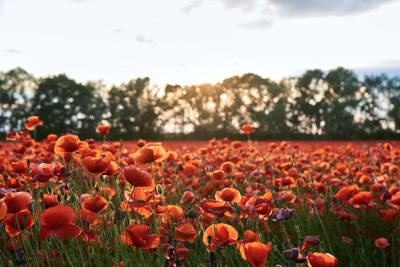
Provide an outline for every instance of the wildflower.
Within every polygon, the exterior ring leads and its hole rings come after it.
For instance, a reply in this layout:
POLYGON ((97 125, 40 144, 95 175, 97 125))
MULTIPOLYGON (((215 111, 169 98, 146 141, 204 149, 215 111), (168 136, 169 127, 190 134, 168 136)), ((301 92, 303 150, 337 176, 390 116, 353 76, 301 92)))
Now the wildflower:
POLYGON ((243 249, 241 250, 241 254, 242 258, 248 262, 251 266, 256 267, 261 267, 265 266, 266 261, 268 257, 272 247, 272 243, 270 241, 266 244, 265 244, 258 242, 251 242, 243 245, 243 249))
POLYGON ((230 225, 224 223, 221 223, 217 224, 213 224, 208 227, 205 231, 203 237, 203 242, 206 246, 210 247, 206 250, 209 251, 216 251, 217 248, 229 245, 235 243, 238 237, 238 232, 230 225))
POLYGON ((42 125, 43 125, 43 121, 38 119, 40 118, 37 116, 31 116, 26 120, 29 122, 24 123, 25 128, 29 131, 33 131, 37 126, 42 125))
POLYGON ((109 134, 110 128, 111 130, 111 125, 99 125, 97 126, 97 130, 101 135, 105 135, 109 134))
POLYGON ((58 205, 47 209, 40 214, 40 220, 42 224, 40 231, 41 240, 46 240, 50 236, 54 236, 60 239, 64 239, 79 236, 82 231, 82 229, 74 224, 75 215, 74 211, 72 207, 62 205, 58 205))
POLYGON ((160 237, 155 234, 149 235, 148 232, 150 230, 150 226, 137 224, 138 225, 130 225, 121 233, 120 238, 121 242, 133 247, 139 247, 143 249, 148 249, 155 248, 159 243, 159 238, 160 237))

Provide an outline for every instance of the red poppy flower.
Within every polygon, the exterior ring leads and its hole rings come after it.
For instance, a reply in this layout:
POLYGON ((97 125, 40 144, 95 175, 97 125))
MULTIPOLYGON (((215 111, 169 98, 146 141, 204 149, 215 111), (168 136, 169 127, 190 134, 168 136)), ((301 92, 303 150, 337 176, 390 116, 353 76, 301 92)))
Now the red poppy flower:
POLYGON ((159 238, 160 237, 155 234, 149 235, 148 232, 150 230, 150 226, 146 225, 130 225, 121 233, 120 238, 121 242, 133 247, 139 247, 143 249, 148 249, 155 248, 159 243, 159 238))
POLYGON ((323 253, 317 252, 313 253, 309 252, 307 256, 307 259, 310 267, 336 267, 338 264, 338 259, 332 255, 328 253, 323 253))
POLYGON ((166 156, 166 152, 161 143, 150 142, 145 145, 138 150, 133 156, 134 162, 136 166, 140 167, 156 161, 162 161, 164 160, 166 156))
POLYGON ((215 195, 215 197, 217 200, 221 200, 230 202, 234 203, 236 202, 240 202, 241 198, 241 194, 240 193, 237 189, 231 188, 225 188, 220 191, 217 191, 215 195))
POLYGON ((255 130, 252 125, 248 124, 244 124, 241 128, 240 133, 243 134, 250 134, 255 132, 255 130))
POLYGON ((7 206, 5 202, 4 201, 0 201, 0 222, 7 214, 7 206))
POLYGON ((187 204, 194 203, 196 199, 196 197, 194 193, 190 191, 185 191, 182 196, 180 202, 184 204, 187 204))
POLYGON ((80 140, 78 136, 74 135, 67 134, 57 139, 54 149, 54 152, 59 155, 60 155, 65 158, 65 156, 71 154, 69 153, 77 152, 81 152, 85 149, 89 147, 88 143, 80 140))
POLYGON ((193 243, 198 235, 198 231, 196 231, 195 227, 190 223, 185 223, 180 225, 175 228, 175 239, 182 242, 188 241, 187 242, 193 243))
POLYGON ((32 219, 32 214, 27 210, 23 210, 16 213, 12 214, 7 217, 5 221, 6 227, 5 226, 6 231, 10 237, 13 237, 19 235, 21 230, 27 229, 33 226, 34 224, 33 217, 32 219))
POLYGON ((221 169, 226 173, 231 174, 233 171, 235 167, 235 164, 233 162, 227 161, 221 164, 221 169))
POLYGON ((38 165, 34 163, 32 163, 31 166, 31 176, 33 180, 40 181, 38 182, 44 183, 48 181, 52 178, 57 179, 57 178, 54 174, 54 168, 52 164, 42 163, 38 165))
POLYGON ((24 124, 25 128, 29 131, 31 131, 35 129, 37 125, 43 125, 43 121, 38 119, 40 118, 37 116, 31 116, 29 117, 28 117, 27 121, 29 122, 25 123, 24 124))
POLYGON ((216 251, 217 248, 229 245, 235 243, 238 237, 238 232, 230 225, 224 223, 221 223, 217 224, 213 224, 208 227, 205 231, 203 237, 203 242, 206 246, 210 247, 206 250, 209 251, 216 251), (209 235, 211 238, 211 244, 209 244, 209 235))
POLYGON ((136 187, 140 187, 147 191, 151 191, 153 190, 155 186, 154 181, 151 174, 144 170, 138 168, 133 165, 128 165, 130 166, 126 166, 123 170, 123 177, 132 185, 136 187))
POLYGON ((105 154, 107 155, 95 156, 87 156, 83 158, 82 163, 85 168, 88 172, 92 173, 97 176, 102 174, 108 170, 111 160, 111 158, 109 154, 105 154))
POLYGON ((367 191, 362 191, 358 193, 357 194, 350 198, 349 203, 353 205, 353 206, 357 208, 361 206, 362 205, 368 205, 369 203, 372 199, 372 193, 367 191))
POLYGON ((162 217, 162 221, 163 223, 167 223, 169 219, 175 221, 181 220, 182 219, 184 214, 184 210, 180 207, 175 205, 168 205, 165 207, 165 211, 162 217))
POLYGON ((16 213, 23 210, 27 210, 30 202, 32 201, 32 198, 29 192, 25 192, 21 191, 22 192, 7 193, 4 198, 3 197, 0 201, 4 202, 7 206, 7 213, 16 213))
POLYGON ((51 207, 57 206, 58 205, 57 196, 52 194, 44 194, 42 200, 45 205, 46 208, 51 207))
POLYGON ((266 244, 265 244, 258 242, 248 242, 250 243, 245 243, 242 247, 242 249, 240 250, 242 258, 248 262, 251 266, 256 267, 261 267, 265 266, 266 261, 268 257, 272 247, 272 243, 270 241, 266 244))
POLYGON ((231 212, 233 210, 231 206, 230 206, 228 202, 216 200, 211 200, 203 199, 200 203, 201 208, 205 211, 205 212, 210 213, 218 217, 223 217, 227 211, 231 212))
POLYGON ((111 125, 98 125, 97 127, 97 131, 102 135, 110 134, 109 133, 110 129, 111 129, 111 125))
POLYGON ((391 245, 386 238, 382 237, 377 239, 376 239, 374 243, 376 247, 382 248, 386 248, 385 249, 391 246, 391 245))
POLYGON ((11 162, 9 166, 8 167, 8 172, 11 174, 18 174, 22 175, 26 177, 28 174, 28 168, 26 160, 21 160, 17 161, 11 162))
POLYGON ((80 236, 82 229, 74 224, 75 215, 74 211, 72 207, 61 205, 49 208, 40 214, 40 220, 42 224, 40 231, 41 240, 45 240, 51 235, 56 237, 60 239, 63 239, 80 236))
POLYGON ((108 203, 105 198, 104 198, 101 196, 96 196, 94 197, 90 196, 86 198, 85 198, 82 204, 82 208, 87 211, 95 213, 97 213, 106 209, 107 209, 108 205, 108 203))

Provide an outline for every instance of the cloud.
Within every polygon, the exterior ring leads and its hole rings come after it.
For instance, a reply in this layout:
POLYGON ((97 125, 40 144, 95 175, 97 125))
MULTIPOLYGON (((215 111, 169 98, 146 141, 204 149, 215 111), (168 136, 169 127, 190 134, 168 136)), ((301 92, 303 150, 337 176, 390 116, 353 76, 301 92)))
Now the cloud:
POLYGON ((5 49, 5 51, 11 54, 20 54, 23 52, 17 49, 9 48, 7 49, 5 49))
POLYGON ((244 29, 253 30, 265 29, 270 28, 273 24, 273 20, 265 19, 256 19, 258 20, 251 21, 246 23, 240 24, 236 27, 244 29))
POLYGON ((218 0, 228 8, 239 8, 245 12, 256 11, 260 13, 268 12, 273 10, 282 16, 295 17, 302 17, 307 16, 311 17, 318 16, 338 16, 358 13, 371 10, 379 7, 384 4, 398 1, 400 0, 244 0, 218 0))
POLYGON ((115 29, 111 32, 114 34, 118 34, 123 32, 123 30, 119 28, 115 29))
POLYGON ((368 75, 379 75, 383 73, 384 73, 390 76, 400 76, 400 59, 398 60, 393 60, 381 62, 380 63, 367 66, 360 67, 358 68, 354 68, 354 70, 357 74, 361 76, 368 75))
POLYGON ((288 16, 338 16, 351 14, 355 13, 359 13, 377 8, 384 4, 399 0, 269 0, 270 4, 277 9, 280 14, 288 16))
POLYGON ((258 2, 266 2, 268 1, 250 0, 220 0, 226 7, 230 9, 233 8, 238 8, 243 10, 244 11, 250 11, 256 9, 257 5, 258 7, 258 2))
POLYGON ((140 34, 136 36, 135 39, 138 42, 143 43, 147 43, 149 44, 154 42, 155 41, 151 39, 144 36, 145 35, 140 34))
POLYGON ((186 6, 181 8, 180 11, 186 14, 188 14, 194 9, 200 6, 203 2, 202 0, 193 0, 192 3, 186 6))

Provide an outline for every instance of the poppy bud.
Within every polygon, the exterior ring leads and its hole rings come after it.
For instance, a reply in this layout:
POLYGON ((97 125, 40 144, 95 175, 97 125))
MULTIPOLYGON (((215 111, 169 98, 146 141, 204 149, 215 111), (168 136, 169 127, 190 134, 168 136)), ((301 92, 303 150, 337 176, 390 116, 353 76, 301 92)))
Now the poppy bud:
POLYGON ((28 159, 26 160, 28 169, 29 169, 31 162, 31 161, 32 160, 28 159))
POLYGON ((164 191, 161 185, 159 184, 158 184, 156 189, 158 194, 163 195, 164 191))
POLYGON ((4 174, 3 175, 3 179, 5 183, 6 185, 8 181, 8 175, 4 174))
POLYGON ((45 189, 48 194, 52 194, 52 190, 51 186, 46 186, 46 188, 45 189))
POLYGON ((32 214, 34 210, 34 202, 33 201, 29 203, 28 209, 32 214))

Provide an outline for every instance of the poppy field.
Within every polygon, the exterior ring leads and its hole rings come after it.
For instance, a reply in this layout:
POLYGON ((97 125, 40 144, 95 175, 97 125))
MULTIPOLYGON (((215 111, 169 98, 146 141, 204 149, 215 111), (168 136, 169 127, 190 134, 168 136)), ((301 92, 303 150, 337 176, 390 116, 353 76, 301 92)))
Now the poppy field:
POLYGON ((6 141, 0 143, 0 266, 205 266, 301 266, 324 267, 347 266, 400 266, 400 227, 399 220, 400 198, 400 144, 395 141, 251 141, 251 134, 256 130, 250 125, 243 125, 241 133, 248 136, 248 141, 227 140, 150 142, 142 139, 136 141, 106 141, 111 126, 100 125, 97 129, 105 141, 82 140, 75 134, 56 135, 51 133, 42 141, 35 140, 35 128, 44 123, 36 116, 31 116, 24 125, 27 131, 7 132, 6 141))

